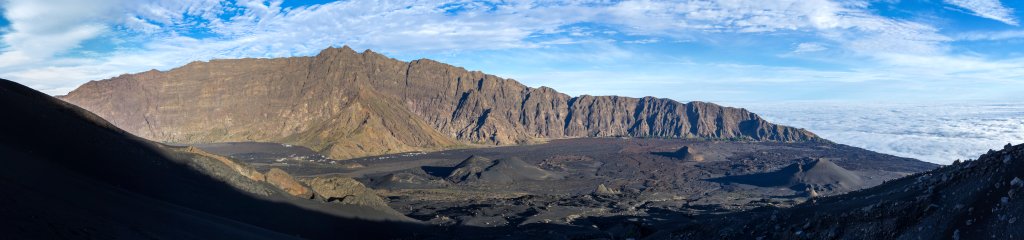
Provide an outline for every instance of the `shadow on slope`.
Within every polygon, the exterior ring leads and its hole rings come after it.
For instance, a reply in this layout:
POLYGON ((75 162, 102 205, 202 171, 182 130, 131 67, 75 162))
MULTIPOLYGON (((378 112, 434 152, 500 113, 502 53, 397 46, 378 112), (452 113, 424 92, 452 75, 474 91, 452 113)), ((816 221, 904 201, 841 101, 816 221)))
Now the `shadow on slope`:
POLYGON ((293 237, 324 239, 333 238, 387 238, 416 236, 430 231, 427 227, 407 220, 403 217, 388 216, 372 209, 328 204, 288 197, 279 192, 261 198, 238 190, 195 169, 190 160, 197 156, 144 140, 126 133, 91 113, 13 82, 0 79, 0 104, 4 117, 0 118, 0 153, 3 166, 0 170, 0 215, 15 221, 0 225, 0 232, 11 238, 88 238, 97 239, 130 238, 283 239, 293 237))

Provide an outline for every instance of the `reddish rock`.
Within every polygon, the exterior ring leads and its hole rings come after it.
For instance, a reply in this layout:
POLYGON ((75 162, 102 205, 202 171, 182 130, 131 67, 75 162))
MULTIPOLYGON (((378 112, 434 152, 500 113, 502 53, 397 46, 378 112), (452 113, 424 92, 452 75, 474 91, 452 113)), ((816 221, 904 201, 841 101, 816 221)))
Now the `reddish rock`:
POLYGON ((251 167, 242 163, 239 163, 233 160, 226 157, 210 153, 196 147, 190 146, 185 148, 185 151, 191 153, 206 157, 217 161, 225 165, 237 173, 251 180, 259 182, 265 182, 265 177, 263 174, 251 167))
POLYGON ((267 183, 279 188, 291 195, 302 198, 312 198, 313 192, 298 181, 285 171, 277 168, 272 168, 265 174, 267 183))

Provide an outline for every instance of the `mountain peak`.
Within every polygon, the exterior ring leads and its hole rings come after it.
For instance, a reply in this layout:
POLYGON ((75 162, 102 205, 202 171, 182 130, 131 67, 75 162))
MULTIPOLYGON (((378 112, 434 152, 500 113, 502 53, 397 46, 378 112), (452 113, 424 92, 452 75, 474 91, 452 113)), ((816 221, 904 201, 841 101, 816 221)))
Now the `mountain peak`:
POLYGON ((348 55, 358 54, 357 52, 347 45, 343 45, 342 47, 329 47, 320 51, 317 55, 318 56, 337 55, 341 54, 348 55))
POLYGON ((600 137, 617 136, 728 139, 787 142, 819 140, 817 136, 805 130, 772 124, 744 110, 699 102, 682 103, 669 99, 584 95, 574 98, 546 87, 533 89, 515 81, 426 59, 409 62, 399 61, 369 50, 358 53, 347 46, 326 48, 314 57, 254 60, 248 59, 190 63, 188 68, 178 68, 167 71, 125 75, 116 79, 99 81, 84 85, 61 98, 100 115, 129 132, 158 141, 184 143, 239 141, 281 142, 309 147, 336 158, 342 158, 429 149, 450 145, 449 138, 463 143, 501 145, 528 143, 555 138, 600 137), (347 105, 358 103, 372 119, 343 118, 354 122, 399 117, 404 119, 383 119, 379 130, 390 136, 404 136, 410 138, 385 138, 388 142, 364 138, 352 139, 359 130, 340 125, 339 117, 354 110, 347 105), (414 132, 396 132, 391 125, 410 119, 416 120, 402 129, 414 132), (361 148, 356 146, 376 146, 380 148, 361 148), (350 146, 338 151, 340 145, 350 146))

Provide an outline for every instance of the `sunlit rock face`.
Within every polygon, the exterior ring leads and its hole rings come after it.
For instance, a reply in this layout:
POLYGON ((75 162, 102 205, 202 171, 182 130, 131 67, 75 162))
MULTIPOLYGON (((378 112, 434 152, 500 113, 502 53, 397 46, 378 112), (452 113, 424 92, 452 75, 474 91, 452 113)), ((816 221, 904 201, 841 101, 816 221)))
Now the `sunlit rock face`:
POLYGON ((336 159, 407 151, 444 149, 464 144, 508 145, 557 138, 617 136, 737 139, 764 141, 797 141, 818 140, 816 136, 808 131, 769 123, 749 111, 701 102, 681 103, 674 100, 648 97, 587 96, 571 97, 546 87, 531 88, 514 81, 425 59, 408 62, 399 61, 370 51, 358 53, 346 47, 325 49, 318 56, 269 59, 243 59, 196 62, 165 72, 151 71, 87 83, 61 98, 92 111, 131 133, 153 140, 181 143, 248 141, 280 142, 305 146, 336 159))

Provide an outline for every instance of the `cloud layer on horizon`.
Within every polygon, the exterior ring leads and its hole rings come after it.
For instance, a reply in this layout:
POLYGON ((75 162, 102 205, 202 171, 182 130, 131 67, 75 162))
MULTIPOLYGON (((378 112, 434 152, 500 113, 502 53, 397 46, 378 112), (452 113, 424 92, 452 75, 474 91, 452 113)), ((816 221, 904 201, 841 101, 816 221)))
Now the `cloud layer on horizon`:
POLYGON ((1024 143, 1024 104, 1018 103, 994 104, 861 104, 855 105, 836 103, 776 103, 774 104, 746 104, 745 107, 776 123, 805 128, 827 139, 840 143, 898 156, 914 158, 940 164, 949 164, 958 159, 964 160, 976 158, 990 149, 999 149, 1007 143, 1018 144, 1024 143))

